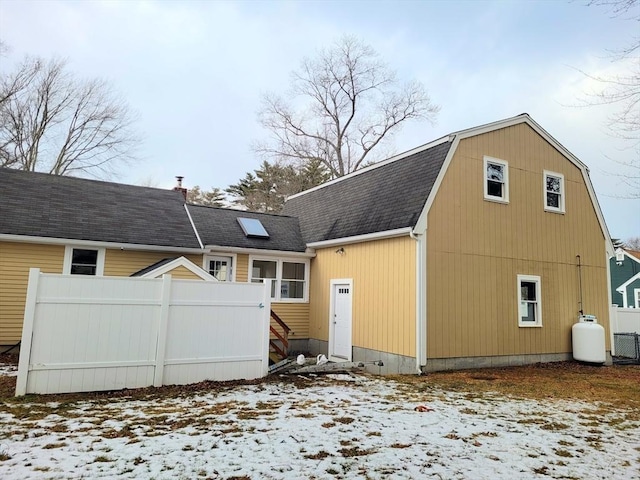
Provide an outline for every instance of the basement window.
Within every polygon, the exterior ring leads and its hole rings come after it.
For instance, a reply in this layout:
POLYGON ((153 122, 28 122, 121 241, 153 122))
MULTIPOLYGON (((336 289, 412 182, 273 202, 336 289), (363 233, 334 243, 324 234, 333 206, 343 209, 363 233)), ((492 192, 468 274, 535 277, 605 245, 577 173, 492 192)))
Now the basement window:
POLYGON ((63 274, 77 275, 102 276, 104 272, 104 264, 105 248, 76 247, 67 246, 65 249, 65 255, 63 267, 63 274))
POLYGON ((509 201, 508 166, 508 162, 490 157, 484 155, 484 199, 508 204, 509 201))
POLYGON ((539 276, 521 275, 517 275, 518 285, 518 325, 521 327, 538 327, 542 326, 541 293, 541 282, 539 276))

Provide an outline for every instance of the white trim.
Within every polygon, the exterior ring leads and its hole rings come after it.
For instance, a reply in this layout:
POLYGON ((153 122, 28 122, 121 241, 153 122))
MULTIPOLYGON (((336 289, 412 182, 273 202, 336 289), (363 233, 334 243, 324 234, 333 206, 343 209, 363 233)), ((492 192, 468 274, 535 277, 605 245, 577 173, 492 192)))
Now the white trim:
POLYGON ((358 175, 394 162, 444 143, 449 142, 451 138, 450 134, 428 143, 396 155, 389 158, 349 173, 341 177, 336 178, 322 184, 292 195, 287 198, 287 200, 292 199, 323 188, 358 175))
POLYGON ((565 214, 565 179, 562 173, 555 172, 547 170, 543 170, 543 202, 544 210, 549 212, 556 213, 565 214), (559 205, 559 207, 552 207, 547 204, 547 177, 554 177, 560 179, 559 205))
POLYGON ((203 255, 203 269, 207 272, 209 272, 209 261, 214 259, 214 257, 220 258, 221 257, 231 258, 231 270, 228 281, 231 282, 236 282, 237 253, 223 252, 211 252, 203 255))
MULTIPOLYGON (((275 298, 271 298, 271 303, 309 303, 310 260, 303 258, 295 258, 264 255, 249 255, 248 262, 247 283, 252 283, 252 266, 254 260, 276 262, 276 278, 271 281, 275 281, 275 298), (282 262, 293 263, 303 263, 305 266, 305 273, 303 298, 281 298, 282 262)), ((266 290, 270 293, 270 289, 268 286, 266 290)))
POLYGON ((188 207, 188 206, 185 202, 184 207, 184 208, 187 214, 189 221, 197 239, 198 243, 200 246, 200 248, 204 248, 204 247, 198 232, 191 216, 188 207))
POLYGON ((415 267, 416 279, 416 328, 415 332, 416 338, 416 370, 418 374, 422 373, 421 367, 427 365, 427 319, 426 296, 427 273, 426 234, 416 235, 412 233, 411 237, 416 241, 416 263, 415 267))
POLYGON ((517 303, 518 321, 518 327, 542 327, 542 298, 541 277, 533 275, 523 275, 517 274, 517 295, 518 299, 517 303), (536 318, 535 322, 523 322, 520 310, 522 300, 521 295, 521 281, 534 282, 536 285, 536 318))
POLYGON ((484 155, 483 158, 483 175, 484 197, 485 200, 495 202, 507 204, 509 203, 509 166, 508 161, 484 155), (488 189, 488 184, 487 169, 489 163, 503 167, 503 181, 502 183, 503 187, 502 196, 498 197, 489 194, 488 189))
POLYGON ((333 350, 332 347, 334 335, 334 331, 332 315, 335 307, 335 294, 334 296, 335 285, 349 285, 349 294, 351 303, 351 307, 349 329, 349 337, 351 346, 348 357, 345 361, 352 361, 353 353, 353 278, 348 278, 346 279, 330 279, 330 305, 328 322, 329 320, 329 329, 328 350, 329 360, 340 362, 345 362, 344 358, 331 356, 333 350))
POLYGON ((307 259, 312 258, 316 256, 315 252, 308 250, 304 252, 285 251, 238 247, 210 245, 205 245, 205 251, 200 253, 207 255, 211 253, 214 254, 218 253, 221 254, 232 253, 254 255, 263 255, 275 257, 281 257, 307 259))
POLYGON ((315 242, 311 242, 306 245, 310 248, 320 248, 364 242, 369 241, 378 240, 410 235, 412 231, 411 226, 398 229, 353 236, 315 242))
MULTIPOLYGON (((630 258, 633 261, 640 264, 640 259, 639 259, 624 249, 619 247, 619 250, 621 250, 623 254, 630 258)), ((618 249, 614 253, 614 254, 616 253, 618 249)))
POLYGON ((634 296, 634 308, 638 309, 639 307, 640 309, 640 288, 634 288, 633 292, 634 296))
POLYGON ((627 289, 628 286, 640 278, 640 272, 638 273, 616 288, 616 291, 622 295, 623 299, 623 308, 629 308, 627 289))
POLYGON ((96 249, 97 248, 143 251, 156 251, 182 253, 189 253, 200 254, 204 253, 202 249, 198 248, 179 247, 121 243, 115 243, 99 241, 68 239, 49 237, 42 237, 6 234, 0 234, 0 241, 41 244, 54 245, 59 245, 80 247, 84 246, 96 249))
POLYGON ((207 272, 183 256, 181 256, 146 273, 138 276, 141 278, 156 278, 169 273, 174 269, 181 266, 187 269, 205 281, 213 281, 217 282, 218 280, 207 272))
POLYGON ((74 249, 78 249, 93 250, 97 251, 96 276, 104 276, 105 256, 105 248, 91 246, 84 244, 79 244, 77 245, 65 245, 65 249, 62 274, 71 274, 72 254, 74 249))

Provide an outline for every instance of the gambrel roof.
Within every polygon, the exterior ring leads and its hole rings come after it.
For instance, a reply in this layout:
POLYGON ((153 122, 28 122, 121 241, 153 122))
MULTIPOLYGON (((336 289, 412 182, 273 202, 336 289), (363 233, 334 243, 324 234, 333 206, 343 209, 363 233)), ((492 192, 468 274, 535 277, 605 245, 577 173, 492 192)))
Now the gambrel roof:
POLYGON ((414 153, 410 152, 361 170, 339 180, 330 182, 289 198, 285 204, 284 214, 298 217, 304 239, 308 243, 351 237, 415 226, 447 155, 451 147, 451 141, 444 139, 414 153))

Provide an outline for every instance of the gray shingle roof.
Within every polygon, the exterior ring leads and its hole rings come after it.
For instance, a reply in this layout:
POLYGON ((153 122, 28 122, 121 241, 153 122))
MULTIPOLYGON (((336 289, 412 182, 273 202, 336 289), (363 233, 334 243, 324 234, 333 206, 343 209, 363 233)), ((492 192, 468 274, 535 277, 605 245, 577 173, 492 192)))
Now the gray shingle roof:
POLYGON ((193 205, 189 205, 188 209, 204 246, 210 245, 285 251, 304 252, 306 248, 301 235, 298 219, 289 216, 266 214, 228 209, 193 205), (237 220, 240 217, 259 219, 269 234, 269 238, 258 238, 246 236, 237 220))
POLYGON ((451 142, 444 142, 427 149, 370 169, 292 198, 285 203, 284 214, 299 218, 304 240, 308 243, 386 231, 406 227, 414 227, 451 146, 451 142))
POLYGON ((181 194, 175 191, 29 172, 0 168, 0 233, 41 237, 160 246, 191 248, 199 248, 199 244, 184 208, 184 200, 181 194))

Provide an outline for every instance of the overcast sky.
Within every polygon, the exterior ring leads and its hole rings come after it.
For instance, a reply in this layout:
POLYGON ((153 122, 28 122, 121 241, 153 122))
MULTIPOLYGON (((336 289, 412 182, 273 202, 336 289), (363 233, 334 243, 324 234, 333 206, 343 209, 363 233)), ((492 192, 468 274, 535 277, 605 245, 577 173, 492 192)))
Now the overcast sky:
POLYGON ((301 60, 345 34, 354 34, 378 51, 403 80, 416 79, 424 83, 434 102, 442 106, 437 125, 418 123, 407 125, 394 137, 393 152, 400 153, 451 132, 527 112, 556 139, 590 167, 593 182, 612 237, 640 236, 640 201, 614 198, 624 193, 618 173, 622 170, 610 158, 629 161, 634 153, 608 134, 605 125, 610 107, 576 108, 584 94, 599 87, 579 70, 596 75, 624 70, 629 64, 613 63, 606 53, 629 44, 639 24, 625 17, 613 17, 604 7, 585 7, 586 1, 318 1, 279 2, 63 1, 0 0, 0 38, 13 49, 8 58, 0 58, 3 69, 26 54, 66 57, 72 70, 81 76, 106 78, 139 115, 139 128, 145 140, 139 151, 143 161, 121 173, 118 182, 172 187, 175 175, 185 175, 185 186, 225 188, 259 166, 260 160, 251 152, 251 143, 266 136, 256 119, 261 94, 267 91, 286 92, 290 72, 298 67, 301 60))

